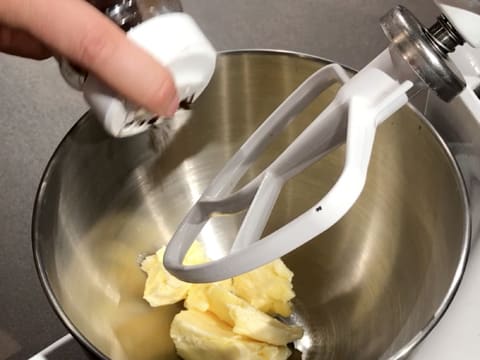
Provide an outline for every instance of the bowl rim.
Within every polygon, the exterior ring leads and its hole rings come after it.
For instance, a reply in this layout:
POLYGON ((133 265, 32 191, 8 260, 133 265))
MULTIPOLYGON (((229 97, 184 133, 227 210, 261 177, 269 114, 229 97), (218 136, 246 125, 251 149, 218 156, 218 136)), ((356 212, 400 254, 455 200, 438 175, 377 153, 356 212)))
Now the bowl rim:
MULTIPOLYGON (((439 306, 435 311, 433 316, 417 334, 387 360, 399 360, 410 354, 429 334, 442 318, 452 302, 461 284, 468 260, 471 246, 471 217, 468 194, 464 178, 456 160, 445 141, 426 117, 409 102, 406 106, 417 115, 431 132, 449 160, 456 177, 461 197, 463 212, 463 234, 461 254, 450 286, 439 306)), ((44 170, 35 197, 32 218, 31 232, 33 256, 36 270, 43 290, 56 315, 75 339, 95 355, 102 359, 108 360, 110 359, 88 340, 68 317, 62 308, 59 301, 55 295, 49 280, 40 255, 40 241, 38 237, 39 215, 44 201, 45 191, 53 166, 56 162, 63 147, 70 137, 89 117, 91 111, 88 111, 80 117, 65 135, 55 149, 44 170)), ((272 49, 246 49, 225 50, 218 52, 218 56, 245 55, 281 55, 298 58, 320 63, 335 63, 334 61, 318 56, 306 53, 288 50, 272 49)), ((348 71, 357 72, 353 68, 339 64, 348 71)))

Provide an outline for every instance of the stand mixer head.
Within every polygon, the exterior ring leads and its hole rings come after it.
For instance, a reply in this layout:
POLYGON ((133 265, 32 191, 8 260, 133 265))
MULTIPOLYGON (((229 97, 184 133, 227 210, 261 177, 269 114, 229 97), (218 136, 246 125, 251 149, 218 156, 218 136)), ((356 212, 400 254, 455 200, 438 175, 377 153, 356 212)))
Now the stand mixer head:
MULTIPOLYGON (((391 43, 389 47, 351 79, 339 65, 328 66, 313 74, 284 101, 251 136, 214 179, 187 215, 168 244, 164 258, 164 266, 178 278, 190 282, 209 282, 223 280, 254 269, 286 254, 309 241, 332 226, 344 216, 360 196, 365 183, 377 126, 404 105, 422 89, 430 88, 446 101, 450 101, 464 89, 465 83, 448 58, 448 54, 471 37, 470 26, 465 28, 452 13, 447 1, 439 1, 438 4, 444 13, 433 26, 426 30, 408 9, 398 6, 381 19, 382 28, 391 43), (291 222, 261 239, 262 234, 281 189, 286 182, 343 142, 347 143, 344 168, 340 178, 324 198, 291 222), (241 178, 265 148, 312 100, 333 83, 343 84, 334 100, 288 147, 283 153, 252 181, 238 190, 234 190, 241 178), (228 215, 247 210, 230 252, 224 257, 200 265, 188 266, 182 264, 188 250, 210 218, 219 214, 228 215)), ((480 16, 475 12, 476 25, 480 28, 480 16)), ((456 12, 461 1, 452 1, 456 12)))

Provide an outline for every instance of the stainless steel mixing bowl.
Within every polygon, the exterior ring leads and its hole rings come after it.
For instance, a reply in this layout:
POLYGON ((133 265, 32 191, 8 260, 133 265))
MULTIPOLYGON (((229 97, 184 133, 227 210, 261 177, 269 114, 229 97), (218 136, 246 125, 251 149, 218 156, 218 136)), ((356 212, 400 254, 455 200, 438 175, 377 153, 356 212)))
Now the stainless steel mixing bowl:
MULTIPOLYGON (((221 166, 269 113, 304 79, 327 62, 316 58, 289 53, 245 51, 221 54, 212 84, 196 105, 194 116, 177 134, 172 143, 163 151, 155 147, 149 134, 121 140, 108 137, 90 115, 84 116, 64 139, 52 158, 41 183, 35 206, 33 232, 35 258, 42 283, 57 313, 71 331, 98 356, 119 359, 176 359, 175 351, 168 334, 170 321, 181 305, 152 309, 141 299, 145 277, 138 265, 142 258, 167 242, 183 216, 221 166)), ((295 315, 293 319, 305 327, 305 337, 295 345, 304 352, 304 359, 370 359, 401 358, 420 342, 439 319, 453 297, 462 275, 469 247, 469 221, 466 194, 458 169, 445 145, 423 117, 411 108, 405 107, 379 129, 365 190, 359 201, 342 221, 310 243, 285 257, 285 262, 294 271, 295 315)), ((343 161, 343 148, 339 148, 287 184, 281 196, 268 227, 270 231, 291 219, 322 197, 339 175, 343 161)), ((335 92, 334 86, 318 98, 268 150, 249 174, 250 179, 301 130, 325 105, 335 92)), ((214 219, 201 235, 210 254, 219 255, 227 249, 240 220, 240 215, 214 219)), ((301 359, 298 351, 292 358, 301 359)))

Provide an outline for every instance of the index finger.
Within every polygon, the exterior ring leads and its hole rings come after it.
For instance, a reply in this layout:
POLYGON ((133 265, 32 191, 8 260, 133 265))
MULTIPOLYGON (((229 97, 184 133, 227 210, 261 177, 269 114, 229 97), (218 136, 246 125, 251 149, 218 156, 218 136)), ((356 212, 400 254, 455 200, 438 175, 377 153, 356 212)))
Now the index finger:
POLYGON ((157 114, 170 115, 176 110, 179 102, 172 77, 166 68, 142 49, 127 38, 125 33, 116 25, 92 6, 83 0, 31 0, 27 1, 9 0, 1 0, 10 4, 12 9, 10 21, 17 22, 16 26, 21 26, 55 50, 93 73, 107 84, 130 100, 157 114))

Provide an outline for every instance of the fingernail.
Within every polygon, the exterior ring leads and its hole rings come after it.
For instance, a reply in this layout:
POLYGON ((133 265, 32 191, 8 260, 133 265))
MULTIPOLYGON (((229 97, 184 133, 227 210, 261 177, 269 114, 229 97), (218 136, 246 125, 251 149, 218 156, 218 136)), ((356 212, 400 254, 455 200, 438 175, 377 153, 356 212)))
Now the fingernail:
POLYGON ((173 100, 170 103, 167 109, 167 111, 166 115, 170 117, 171 117, 175 114, 178 109, 179 105, 179 100, 177 96, 175 96, 173 100))

